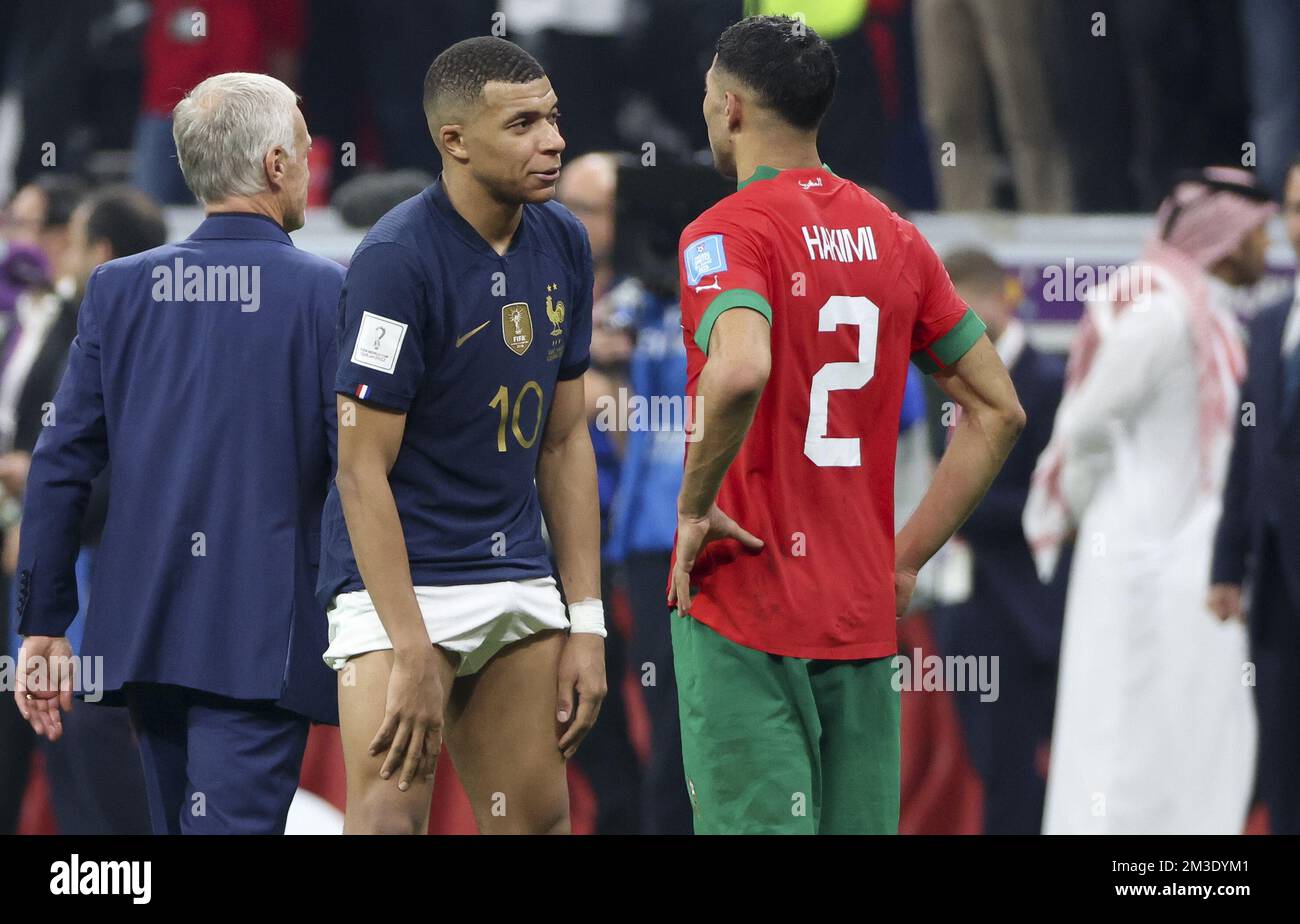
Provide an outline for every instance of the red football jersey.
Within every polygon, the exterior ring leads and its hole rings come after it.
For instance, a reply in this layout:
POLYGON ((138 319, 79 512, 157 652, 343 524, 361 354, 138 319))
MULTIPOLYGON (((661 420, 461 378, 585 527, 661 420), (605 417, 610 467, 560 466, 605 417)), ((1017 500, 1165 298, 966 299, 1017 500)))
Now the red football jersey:
POLYGON ((822 659, 876 658, 896 653, 893 483, 901 404, 909 358, 930 373, 957 361, 983 333, 984 325, 958 296, 940 260, 919 232, 863 189, 823 168, 779 170, 761 166, 752 178, 685 228, 680 240, 682 321, 688 357, 688 393, 697 425, 708 430, 709 408, 694 403, 699 376, 706 362, 711 330, 721 312, 738 307, 760 311, 771 323, 771 372, 747 437, 721 485, 717 506, 766 543, 762 551, 749 551, 731 539, 704 548, 692 573, 693 616, 740 645, 780 655, 822 659))

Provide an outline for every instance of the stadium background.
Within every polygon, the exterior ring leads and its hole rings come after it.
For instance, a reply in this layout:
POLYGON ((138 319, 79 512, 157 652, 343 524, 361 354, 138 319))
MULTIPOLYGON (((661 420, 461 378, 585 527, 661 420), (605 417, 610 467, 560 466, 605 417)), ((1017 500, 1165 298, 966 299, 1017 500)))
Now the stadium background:
MULTIPOLYGON (((1253 165, 1277 192, 1285 164, 1256 162, 1241 140, 1258 137, 1258 123, 1279 98, 1294 99, 1300 34, 1276 31, 1266 2, 1231 0, 811 0, 790 3, 729 0, 332 0, 63 0, 58 4, 16 0, 0 7, 0 200, 49 172, 79 175, 91 187, 131 181, 163 202, 170 239, 186 236, 202 215, 177 181, 166 114, 181 92, 213 72, 254 69, 278 75, 298 91, 314 141, 309 215, 296 245, 345 263, 375 214, 437 174, 437 160, 420 111, 419 83, 431 57, 457 39, 495 31, 532 49, 547 69, 560 97, 566 162, 591 151, 614 151, 632 168, 707 163, 707 141, 699 111, 703 77, 718 32, 745 12, 799 12, 835 45, 842 71, 840 90, 824 131, 823 155, 835 172, 888 193, 942 253, 973 245, 988 250, 1019 282, 1030 341, 1048 351, 1064 351, 1082 306, 1077 298, 1044 295, 1048 269, 1123 265, 1138 253, 1151 227, 1150 213, 1180 169, 1217 163, 1253 165), (938 184, 943 142, 957 137, 988 139, 988 182, 976 190, 938 184), (926 95, 927 63, 949 55, 975 59, 986 78, 955 100, 926 95), (1054 199, 1026 187, 1026 164, 1062 170, 1069 183, 1054 199), (939 17, 954 28, 925 28, 926 17, 939 17), (1045 108, 1027 112, 1030 97, 1044 97, 1045 108)), ((954 705, 944 692, 904 692, 904 832, 948 833, 981 831, 981 787, 965 752, 954 705)), ((291 818, 290 830, 336 828, 344 785, 336 729, 314 728, 303 777, 304 798, 291 818)), ((1279 221, 1270 228, 1269 277, 1241 301, 1242 316, 1282 295, 1295 263, 1279 221)), ((38 751, 22 798, 18 832, 56 831, 38 751)), ((472 831, 469 809, 444 759, 431 831, 472 831)), ((636 669, 624 672, 626 737, 640 765, 646 762, 650 734, 636 669)), ((581 757, 572 771, 575 832, 601 825, 598 795, 581 757)), ((900 625, 900 651, 935 650, 930 620, 922 611, 900 625)), ((636 628, 615 569, 612 582, 614 620, 628 637, 636 628)), ((611 335, 634 342, 636 330, 611 310, 603 318, 611 335)), ((1292 112, 1283 137, 1296 141, 1300 112, 1292 112)), ((626 371, 617 358, 608 371, 615 384, 626 371)), ((1267 828, 1257 812, 1251 830, 1267 828)))

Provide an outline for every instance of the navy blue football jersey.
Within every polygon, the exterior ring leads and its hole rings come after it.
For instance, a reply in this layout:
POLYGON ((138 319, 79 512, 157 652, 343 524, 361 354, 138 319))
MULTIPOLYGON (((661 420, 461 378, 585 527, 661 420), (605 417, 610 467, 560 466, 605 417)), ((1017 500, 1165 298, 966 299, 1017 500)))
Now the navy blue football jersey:
MULTIPOLYGON (((496 252, 452 206, 440 180, 386 214, 363 239, 350 264, 341 295, 337 329, 339 360, 335 390, 352 399, 406 412, 405 434, 389 477, 402 527, 415 586, 527 579, 550 574, 535 479, 538 454, 557 382, 582 376, 589 362, 593 277, 590 248, 584 227, 559 203, 525 204, 521 223, 504 257, 496 252)), ((318 597, 325 603, 335 594, 362 588, 336 486, 332 486, 325 504, 318 597)))

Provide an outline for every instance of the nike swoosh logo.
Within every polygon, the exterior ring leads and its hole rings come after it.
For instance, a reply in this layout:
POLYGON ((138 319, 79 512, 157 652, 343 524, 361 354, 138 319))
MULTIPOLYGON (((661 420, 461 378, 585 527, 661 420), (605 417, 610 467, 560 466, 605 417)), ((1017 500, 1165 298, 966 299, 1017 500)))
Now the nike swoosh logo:
POLYGON ((458 338, 455 345, 458 348, 466 341, 491 323, 490 319, 474 329, 458 338))

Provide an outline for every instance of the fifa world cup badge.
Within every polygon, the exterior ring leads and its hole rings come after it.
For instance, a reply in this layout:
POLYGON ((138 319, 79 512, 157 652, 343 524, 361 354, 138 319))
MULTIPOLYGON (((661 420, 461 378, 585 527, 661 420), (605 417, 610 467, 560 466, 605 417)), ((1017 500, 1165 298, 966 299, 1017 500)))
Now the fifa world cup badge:
POLYGON ((502 335, 507 347, 521 357, 528 349, 533 341, 533 327, 528 304, 523 302, 509 304, 502 307, 502 335))

